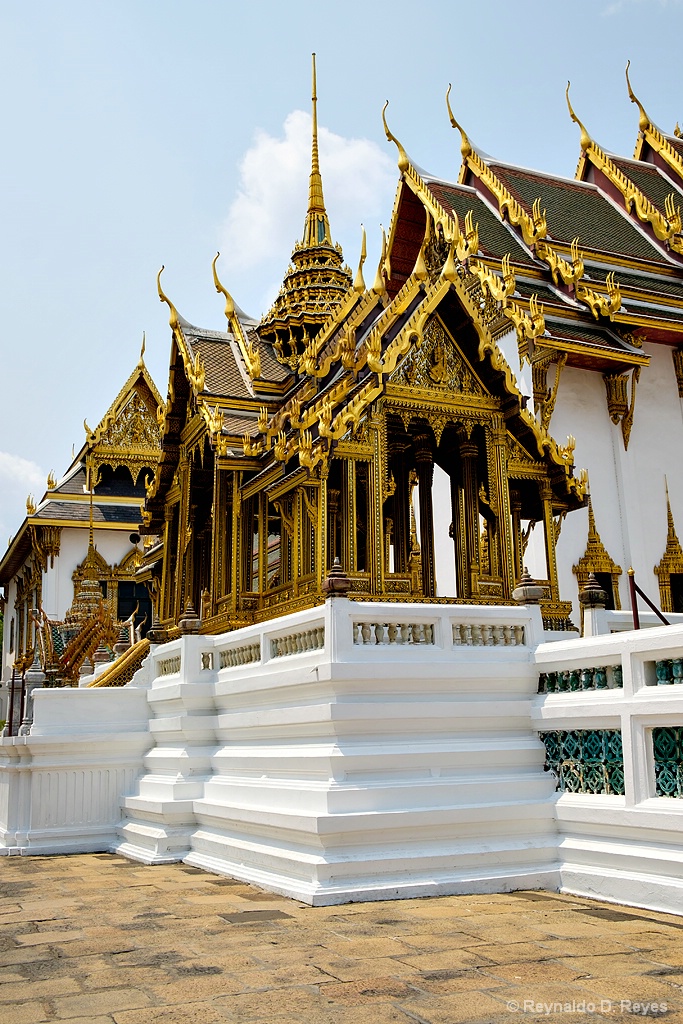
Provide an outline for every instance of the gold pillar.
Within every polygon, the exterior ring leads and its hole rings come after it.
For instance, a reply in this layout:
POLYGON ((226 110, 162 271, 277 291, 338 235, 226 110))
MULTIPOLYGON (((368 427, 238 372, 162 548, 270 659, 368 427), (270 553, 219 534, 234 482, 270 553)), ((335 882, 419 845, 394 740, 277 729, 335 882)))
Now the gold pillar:
POLYGON ((461 500, 461 512, 463 520, 467 571, 467 592, 465 596, 472 598, 478 594, 479 584, 479 539, 478 506, 477 465, 478 448, 475 442, 465 441, 460 444, 460 453, 462 461, 463 485, 461 500))
POLYGON ((239 491, 242 475, 241 471, 232 471, 232 506, 231 510, 232 520, 232 540, 231 563, 230 569, 231 577, 230 609, 233 614, 237 611, 238 595, 242 592, 243 584, 241 561, 243 539, 241 535, 241 505, 239 491))
POLYGON ((394 571, 404 573, 408 571, 410 556, 410 521, 409 470, 407 462, 407 455, 410 445, 408 438, 398 437, 391 440, 392 470, 394 477, 395 489, 393 497, 393 525, 394 571))
POLYGON ((546 558, 551 598, 554 602, 559 600, 559 591, 557 577, 557 571, 552 503, 552 489, 548 479, 543 479, 540 484, 539 489, 542 502, 546 552, 546 558))
POLYGON ((515 584, 521 579, 523 568, 523 556, 521 542, 521 516, 522 506, 521 497, 518 491, 511 491, 510 496, 512 529, 514 560, 513 559, 514 580, 515 584))
POLYGON ((502 421, 494 424, 491 433, 494 452, 494 482, 498 515, 497 525, 498 541, 500 556, 500 574, 502 578, 503 596, 510 599, 517 580, 514 545, 512 533, 509 486, 507 475, 507 454, 506 431, 502 421))
POLYGON ((434 466, 430 438, 426 435, 419 435, 415 441, 415 454, 419 491, 420 523, 420 537, 423 593, 425 597, 436 597, 436 585, 434 551, 434 534, 432 492, 434 466))
POLYGON ((347 509, 348 519, 346 531, 342 531, 342 545, 343 551, 342 564, 348 573, 357 571, 356 552, 356 487, 355 464, 354 459, 346 459, 343 469, 347 495, 343 496, 343 507, 347 509))

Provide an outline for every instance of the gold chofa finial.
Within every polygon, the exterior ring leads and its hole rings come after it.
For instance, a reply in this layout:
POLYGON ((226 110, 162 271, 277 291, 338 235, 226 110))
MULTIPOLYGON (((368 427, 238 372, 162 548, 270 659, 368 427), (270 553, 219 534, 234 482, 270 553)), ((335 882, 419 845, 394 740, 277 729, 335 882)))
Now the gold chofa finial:
POLYGON ((674 133, 675 137, 679 138, 683 137, 683 132, 678 122, 677 122, 674 128, 674 133))
POLYGON ((216 265, 217 261, 220 256, 220 252, 217 252, 212 264, 213 276, 216 291, 224 295, 226 301, 224 313, 229 323, 235 312, 235 305, 232 298, 220 281, 217 274, 216 265))
POLYGON ((386 119, 385 112, 390 102, 387 99, 382 110, 382 119, 385 132, 388 141, 393 142, 396 146, 399 154, 398 165, 399 171, 403 172, 409 167, 409 160, 405 150, 402 145, 389 129, 386 119))
POLYGON ((138 365, 141 366, 144 364, 144 356, 146 344, 146 336, 144 330, 142 336, 142 341, 139 359, 138 365))
POLYGON ((449 83, 446 95, 446 103, 452 127, 458 130, 461 136, 461 153, 464 161, 472 152, 472 146, 466 133, 454 116, 451 108, 450 101, 451 84, 449 83))
POLYGON ((354 289, 357 293, 364 294, 366 287, 363 275, 363 266, 367 256, 366 233, 364 226, 361 223, 362 233, 362 239, 359 263, 354 283, 354 289))
POLYGON ((568 81, 566 92, 566 98, 567 104, 571 118, 581 129, 581 138, 580 142, 582 150, 586 151, 592 146, 593 142, 584 125, 576 115, 573 109, 569 98, 570 82, 568 81))
POLYGON ((162 264, 157 276, 157 287, 160 301, 166 302, 170 310, 169 324, 174 331, 178 326, 178 314, 174 305, 165 294, 161 286, 161 275, 165 268, 162 264))
POLYGON ((331 245, 331 234, 325 207, 319 161, 318 138, 317 103, 316 54, 312 53, 312 147, 311 170, 309 188, 309 200, 303 235, 303 246, 308 247, 314 247, 322 245, 331 245))
POLYGON ((642 104, 637 98, 634 93, 631 86, 629 75, 630 59, 626 66, 626 82, 627 80, 628 93, 630 100, 638 106, 640 114, 639 119, 639 127, 642 132, 644 132, 650 124, 650 120, 642 104))

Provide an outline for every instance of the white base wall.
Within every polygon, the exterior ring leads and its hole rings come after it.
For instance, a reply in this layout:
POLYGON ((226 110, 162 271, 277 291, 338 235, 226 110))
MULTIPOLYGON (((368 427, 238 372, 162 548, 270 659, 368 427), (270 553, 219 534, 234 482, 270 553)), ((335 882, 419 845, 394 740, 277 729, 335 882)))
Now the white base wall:
POLYGON ((148 753, 137 793, 125 800, 118 852, 152 864, 175 859, 251 882, 312 904, 473 891, 483 892, 558 885, 552 781, 543 771, 543 747, 529 728, 530 703, 537 685, 532 651, 543 630, 538 609, 404 606, 382 607, 335 598, 322 608, 221 637, 187 637, 154 652, 158 666, 149 696, 156 746, 148 753), (319 631, 315 642, 297 653, 273 654, 278 642, 319 631), (455 621, 474 627, 474 641, 488 635, 491 645, 453 642, 455 621), (410 625, 410 640, 389 639, 388 621, 410 625), (229 668, 231 652, 251 649, 249 663, 229 668), (426 625, 431 642, 412 642, 426 625), (364 643, 358 626, 369 625, 364 643))
POLYGON ((131 685, 120 689, 38 690, 31 735, 0 740, 0 855, 114 850, 145 864, 182 861, 317 905, 376 899, 543 888, 683 914, 683 800, 656 795, 651 730, 661 725, 683 728, 683 683, 657 685, 656 661, 683 658, 682 625, 543 643, 539 609, 366 604, 335 598, 323 607, 217 637, 189 636, 154 649, 131 685), (539 732, 614 729, 622 731, 625 796, 556 792, 539 732), (537 694, 538 674, 620 664, 624 688, 537 694))

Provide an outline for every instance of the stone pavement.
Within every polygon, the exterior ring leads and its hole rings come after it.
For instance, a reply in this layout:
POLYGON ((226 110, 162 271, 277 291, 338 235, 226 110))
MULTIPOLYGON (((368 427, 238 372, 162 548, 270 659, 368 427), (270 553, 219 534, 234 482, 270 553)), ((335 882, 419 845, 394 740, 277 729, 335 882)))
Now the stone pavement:
POLYGON ((78 1024, 451 1024, 463 1022, 517 1022, 630 1021, 662 1017, 668 1023, 683 1021, 683 918, 547 893, 447 897, 314 908, 179 864, 149 867, 104 854, 66 857, 0 858, 0 1024, 37 1024, 49 1021, 78 1024))

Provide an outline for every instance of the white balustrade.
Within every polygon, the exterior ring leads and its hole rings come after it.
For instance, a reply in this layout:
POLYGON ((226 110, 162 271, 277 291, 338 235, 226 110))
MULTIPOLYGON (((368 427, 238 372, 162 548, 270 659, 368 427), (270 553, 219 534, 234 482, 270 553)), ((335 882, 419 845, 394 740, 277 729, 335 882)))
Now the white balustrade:
POLYGON ((526 642, 524 625, 516 623, 476 622, 464 622, 460 623, 453 623, 452 628, 453 646, 502 646, 507 647, 524 646, 526 642))
POLYGON ((220 669, 239 667, 259 662, 261 658, 261 649, 260 640, 249 644, 222 649, 219 653, 219 665, 220 669))
POLYGON ((324 648, 325 638, 325 626, 316 626, 310 629, 285 634, 271 639, 271 657, 276 658, 305 653, 324 648))
POLYGON ((382 645, 394 645, 413 644, 434 645, 434 623, 386 622, 355 621, 352 626, 353 632, 353 643, 357 645, 369 644, 382 645))

